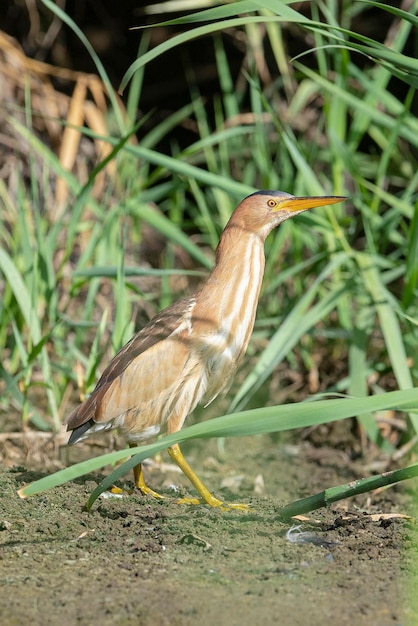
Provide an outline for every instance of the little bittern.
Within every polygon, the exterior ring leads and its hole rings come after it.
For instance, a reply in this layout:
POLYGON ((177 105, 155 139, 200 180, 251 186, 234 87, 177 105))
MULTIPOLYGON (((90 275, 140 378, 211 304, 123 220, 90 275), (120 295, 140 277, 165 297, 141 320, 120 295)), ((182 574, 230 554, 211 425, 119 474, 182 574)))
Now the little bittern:
MULTIPOLYGON (((117 428, 124 432, 131 446, 156 435, 164 428, 169 435, 181 429, 186 418, 201 401, 206 405, 228 389, 231 378, 246 350, 253 328, 265 264, 264 243, 268 234, 282 222, 302 212, 315 207, 341 202, 345 198, 337 196, 309 197, 296 197, 280 191, 259 191, 245 198, 234 211, 222 234, 217 248, 215 265, 204 284, 196 294, 173 303, 156 316, 123 347, 106 368, 91 395, 71 413, 67 420, 68 430, 72 431, 68 444, 80 441, 97 432, 117 428)), ((193 484, 204 502, 214 507, 223 506, 223 502, 213 496, 194 472, 182 454, 178 445, 174 445, 167 450, 172 458, 193 484)), ((141 464, 134 468, 135 485, 144 494, 159 496, 145 484, 141 464)), ((184 502, 197 503, 201 499, 183 499, 184 502)))

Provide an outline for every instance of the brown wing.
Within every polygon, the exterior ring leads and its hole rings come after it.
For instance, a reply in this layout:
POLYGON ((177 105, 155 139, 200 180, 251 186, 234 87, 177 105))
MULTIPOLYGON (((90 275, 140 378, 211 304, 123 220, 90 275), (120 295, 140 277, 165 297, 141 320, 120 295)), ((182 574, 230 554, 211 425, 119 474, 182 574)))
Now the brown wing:
MULTIPOLYGON (((187 357, 187 347, 179 342, 170 342, 166 346, 164 341, 183 323, 187 323, 195 299, 187 298, 174 303, 165 309, 154 318, 125 345, 115 356, 106 368, 89 398, 73 411, 66 420, 67 430, 73 430, 91 420, 98 421, 107 421, 118 416, 118 410, 126 410, 135 397, 135 403, 141 402, 141 397, 149 397, 149 373, 159 366, 161 370, 168 371, 164 366, 164 359, 167 363, 171 358, 170 370, 177 373, 187 357), (106 396, 115 398, 123 395, 124 399, 122 408, 122 401, 114 399, 114 403, 104 402, 106 396)), ((168 385, 167 376, 161 376, 161 371, 154 391, 157 395, 161 388, 168 385)))

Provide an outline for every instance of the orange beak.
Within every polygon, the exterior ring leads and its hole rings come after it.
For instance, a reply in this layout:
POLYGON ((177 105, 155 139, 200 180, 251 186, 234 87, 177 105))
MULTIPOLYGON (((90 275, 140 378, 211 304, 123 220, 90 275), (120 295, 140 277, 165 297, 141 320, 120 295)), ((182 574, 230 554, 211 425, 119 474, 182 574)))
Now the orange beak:
POLYGON ((341 202, 348 198, 341 196, 315 196, 313 197, 291 197, 281 200, 277 205, 276 210, 286 209, 292 212, 307 210, 316 207, 329 205, 341 202))

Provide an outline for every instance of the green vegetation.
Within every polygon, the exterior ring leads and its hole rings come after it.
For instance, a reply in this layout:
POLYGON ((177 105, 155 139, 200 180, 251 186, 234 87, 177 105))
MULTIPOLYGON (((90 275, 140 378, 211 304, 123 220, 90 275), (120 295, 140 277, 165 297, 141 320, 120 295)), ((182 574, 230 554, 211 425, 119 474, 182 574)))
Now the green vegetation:
MULTIPOLYGON (((418 121, 411 109, 417 101, 418 61, 404 49, 409 36, 418 21, 412 9, 408 12, 375 2, 344 3, 341 15, 336 2, 311 3, 312 17, 304 16, 284 2, 236 2, 181 18, 188 29, 149 51, 147 30, 142 34, 140 54, 121 82, 128 98, 123 110, 101 63, 77 25, 50 0, 42 2, 73 29, 92 56, 109 96, 108 116, 114 130, 109 136, 80 126, 81 134, 107 146, 107 153, 83 185, 34 133, 30 89, 26 94, 25 122, 9 121, 29 150, 29 184, 19 170, 14 191, 0 187, 0 271, 5 291, 0 303, 0 346, 2 353, 0 411, 17 410, 26 425, 58 431, 75 389, 88 394, 99 374, 106 346, 111 345, 107 357, 131 337, 135 302, 143 297, 155 312, 178 296, 170 284, 176 247, 186 251, 198 270, 210 268, 218 236, 237 202, 254 189, 281 189, 297 195, 336 194, 350 197, 343 205, 321 209, 284 224, 266 242, 267 267, 251 355, 244 379, 231 400, 230 415, 185 430, 175 440, 196 436, 241 435, 253 413, 237 412, 260 404, 260 390, 283 360, 310 370, 317 358, 331 370, 346 362, 332 381, 309 401, 337 394, 356 398, 355 410, 346 411, 348 399, 259 408, 250 433, 282 431, 281 415, 298 410, 302 420, 286 422, 286 429, 303 425, 303 414, 311 425, 356 415, 371 442, 389 453, 418 434, 418 377, 417 334, 418 228, 417 187, 418 121), (212 100, 213 120, 208 114, 207 104, 191 85, 191 103, 155 126, 147 135, 142 132, 144 120, 136 121, 145 66, 174 48, 204 35, 215 49, 221 94, 212 100), (350 30, 351 18, 373 6, 394 16, 390 40, 382 44, 350 30), (170 244, 163 252, 160 270, 135 269, 143 224, 151 225, 170 244), (236 88, 220 34, 228 28, 239 30, 246 45, 245 69, 236 88), (200 136, 184 149, 174 147, 171 156, 157 150, 161 137, 191 118, 200 136), (394 441, 385 438, 372 410, 401 410, 409 429, 394 441), (306 34, 310 49, 291 60, 283 44, 283 29, 289 24, 306 34), (161 276, 161 289, 145 293, 132 278, 138 273, 161 276), (69 187, 66 207, 56 207, 52 191, 59 179, 69 187), (261 80, 259 67, 261 46, 270 48, 268 80, 261 80), (94 188, 102 175, 109 176, 98 198, 94 188), (99 298, 104 283, 114 292, 99 298), (325 406, 332 401, 332 415, 325 418, 325 406)), ((53 485, 122 458, 121 451, 64 471, 53 485)), ((123 468, 167 446, 169 439, 147 446, 123 468)), ((264 393, 262 404, 275 402, 264 393)))

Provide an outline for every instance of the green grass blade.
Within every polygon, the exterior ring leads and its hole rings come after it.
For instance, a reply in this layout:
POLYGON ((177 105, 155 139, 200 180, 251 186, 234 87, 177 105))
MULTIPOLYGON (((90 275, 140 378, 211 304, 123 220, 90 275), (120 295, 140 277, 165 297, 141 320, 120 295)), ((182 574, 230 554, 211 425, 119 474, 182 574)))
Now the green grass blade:
POLYGON ((33 343, 38 344, 41 340, 41 330, 37 314, 33 309, 32 300, 25 283, 20 273, 13 262, 13 261, 6 251, 0 248, 0 272, 2 272, 11 288, 18 304, 20 311, 23 316, 30 331, 33 343))
MULTIPOLYGON (((205 272, 197 270, 168 269, 145 268, 128 266, 124 268, 124 274, 126 277, 133 276, 153 276, 157 277, 178 276, 190 276, 203 277, 207 275, 205 272)), ((116 278, 118 270, 116 266, 96 266, 87 268, 77 269, 73 272, 73 277, 79 277, 92 278, 101 277, 116 278)))
MULTIPOLYGON (((187 15, 151 25, 151 27, 155 26, 188 24, 199 23, 206 21, 220 21, 240 14, 251 13, 259 10, 264 11, 267 9, 274 13, 287 17, 289 21, 294 18, 295 19, 309 22, 308 18, 303 16, 287 5, 292 4, 292 0, 283 0, 279 3, 275 0, 268 0, 261 2, 254 0, 239 0, 232 3, 198 11, 192 13, 187 15)), ((137 27, 140 28, 149 28, 148 24, 146 27, 137 27)))
POLYGON ((166 217, 151 206, 133 201, 129 201, 128 205, 135 211, 140 218, 146 221, 171 241, 182 247, 194 258, 206 268, 212 269, 212 261, 202 252, 200 248, 193 243, 188 236, 166 217))
POLYGON ((401 481, 410 479, 418 476, 418 463, 416 463, 404 468, 383 473, 375 476, 364 478, 335 487, 329 488, 321 492, 299 500, 279 509, 278 513, 281 518, 288 519, 296 515, 304 514, 320 508, 328 506, 335 502, 390 485, 396 484, 401 481))
MULTIPOLYGON (((190 426, 172 435, 167 436, 152 444, 105 454, 65 469, 27 485, 18 492, 21 497, 27 497, 57 486, 130 456, 135 455, 113 472, 106 480, 106 485, 122 476, 130 469, 145 459, 174 444, 195 438, 205 438, 255 435, 311 426, 320 423, 326 423, 351 417, 367 412, 385 410, 396 408, 404 411, 418 408, 418 387, 404 391, 397 391, 361 398, 337 399, 262 408, 228 415, 190 426)), ((90 499, 90 507, 99 494, 96 490, 95 497, 90 499)))
POLYGON ((413 218, 411 223, 407 250, 406 269, 405 284, 402 296, 402 303, 405 308, 412 304, 415 298, 415 294, 418 287, 418 204, 414 211, 413 218))
POLYGON ((413 384, 410 371, 407 364, 408 362, 402 335, 401 328, 387 291, 382 281, 380 272, 374 263, 371 257, 359 254, 357 258, 363 273, 365 284, 372 298, 378 314, 381 327, 392 365, 400 388, 403 389, 411 388, 413 384))
MULTIPOLYGON (((358 95, 346 89, 342 89, 339 85, 298 62, 294 62, 295 67, 314 81, 323 89, 330 94, 345 101, 348 106, 355 111, 357 117, 363 115, 379 127, 390 129, 395 128, 398 120, 362 98, 362 94, 358 95)), ((406 118, 399 131, 400 135, 405 139, 413 144, 418 146, 418 121, 411 115, 406 118)))
POLYGON ((386 4, 372 0, 357 0, 362 3, 368 6, 374 6, 390 13, 391 13, 400 19, 408 21, 414 26, 418 27, 418 17, 413 12, 417 10, 416 3, 414 8, 413 3, 408 11, 403 10, 397 7, 386 4))
MULTIPOLYGON (((126 145, 124 149, 128 152, 147 162, 155 165, 161 167, 164 174, 168 173, 172 174, 174 173, 186 178, 192 178, 210 187, 217 187, 241 199, 252 192, 256 191, 256 188, 244 184, 222 175, 212 173, 183 161, 178 157, 171 157, 153 150, 148 149, 141 146, 126 145)), ((113 143, 115 139, 109 140, 113 143)))
MULTIPOLYGON (((37 312, 34 308, 32 298, 20 273, 10 257, 4 249, 0 248, 0 271, 5 277, 12 290, 19 307, 20 312, 24 318, 29 330, 29 335, 32 346, 37 345, 42 345, 42 333, 37 312)), ((54 423, 55 430, 59 430, 60 424, 56 399, 52 386, 52 376, 50 363, 48 353, 44 344, 40 355, 44 380, 48 382, 47 392, 48 400, 54 423)))
POLYGON ((9 395, 18 407, 23 407, 26 403, 30 423, 36 428, 42 431, 46 432, 51 430, 51 426, 43 418, 36 407, 31 404, 23 395, 19 387, 17 377, 12 377, 4 368, 0 362, 0 378, 5 383, 3 395, 6 399, 9 395))
POLYGON ((106 87, 108 96, 112 104, 113 112, 117 121, 120 133, 124 135, 126 131, 121 108, 109 77, 104 66, 94 48, 84 33, 75 23, 67 13, 51 0, 41 0, 45 6, 73 31, 78 39, 84 46, 94 62, 101 79, 106 87))
MULTIPOLYGON (((156 58, 174 48, 197 38, 211 34, 230 28, 235 28, 248 25, 250 23, 265 23, 269 21, 276 22, 306 22, 306 19, 294 11, 285 17, 249 16, 245 17, 233 18, 194 28, 186 32, 174 36, 160 44, 134 61, 128 69, 123 77, 118 92, 122 92, 133 76, 140 68, 156 58)), ((280 2, 279 7, 284 6, 280 2)), ((324 26, 319 23, 319 27, 324 26)))

